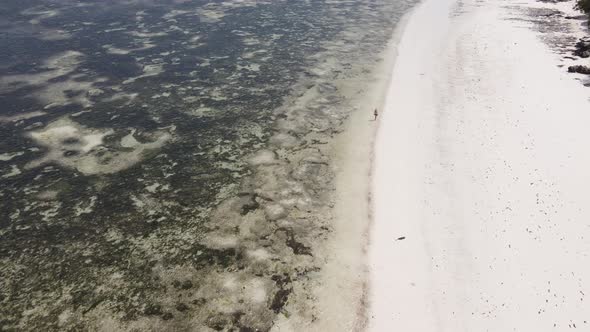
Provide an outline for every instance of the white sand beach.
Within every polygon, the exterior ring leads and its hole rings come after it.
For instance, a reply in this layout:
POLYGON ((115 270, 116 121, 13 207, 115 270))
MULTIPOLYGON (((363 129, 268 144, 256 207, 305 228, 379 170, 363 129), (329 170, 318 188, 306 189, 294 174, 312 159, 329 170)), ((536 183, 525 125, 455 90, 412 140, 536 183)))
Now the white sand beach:
MULTIPOLYGON (((568 74, 561 55, 544 42, 541 34, 526 17, 526 6, 571 7, 573 2, 556 5, 532 1, 425 0, 412 14, 405 28, 377 135, 372 185, 374 217, 370 234, 369 256, 370 286, 368 323, 370 331, 541 331, 590 330, 590 257, 590 149, 590 89, 579 81, 582 75, 568 74)), ((582 34, 581 21, 574 21, 572 25, 582 34)))

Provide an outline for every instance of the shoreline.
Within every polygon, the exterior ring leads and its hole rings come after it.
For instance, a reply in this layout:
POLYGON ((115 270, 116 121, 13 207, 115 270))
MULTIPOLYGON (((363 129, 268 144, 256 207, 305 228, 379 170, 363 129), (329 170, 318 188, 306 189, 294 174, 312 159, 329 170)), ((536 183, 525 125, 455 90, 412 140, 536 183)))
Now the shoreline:
MULTIPOLYGON (((550 331, 584 326, 584 294, 590 291, 584 282, 590 275, 584 258, 590 247, 584 239, 590 232, 583 222, 590 213, 584 189, 590 184, 583 174, 590 165, 590 154, 583 148, 590 137, 583 125, 590 117, 587 113, 590 91, 577 81, 584 77, 567 73, 568 53, 563 57, 542 40, 560 38, 563 31, 539 32, 532 21, 537 13, 520 11, 529 7, 562 8, 568 4, 541 4, 532 0, 512 5, 498 2, 480 3, 470 0, 426 0, 415 8, 402 37, 375 145, 374 176, 371 181, 374 215, 367 258, 370 267, 369 330, 439 331, 516 330, 550 331)), ((586 29, 573 29, 567 32, 578 37, 586 29)))
MULTIPOLYGON (((454 0, 437 1, 426 0, 418 4, 409 18, 403 35, 400 40, 398 58, 393 69, 387 95, 384 104, 387 109, 382 116, 380 129, 376 134, 374 149, 373 177, 370 179, 371 187, 373 219, 371 224, 367 263, 369 267, 369 287, 368 314, 370 318, 367 326, 369 331, 381 331, 394 329, 394 325, 387 321, 381 321, 382 317, 391 318, 388 301, 400 297, 410 297, 400 289, 393 292, 392 285, 396 272, 395 267, 390 262, 388 251, 393 239, 409 236, 407 232, 399 231, 391 224, 382 224, 381 219, 392 221, 397 217, 391 214, 394 208, 390 208, 388 215, 382 216, 381 207, 394 203, 396 208, 413 204, 406 192, 401 189, 394 191, 393 183, 404 183, 405 160, 388 159, 387 155, 393 151, 402 151, 406 154, 413 154, 406 144, 407 138, 413 135, 412 128, 404 127, 402 123, 410 123, 415 115, 408 111, 402 112, 396 109, 407 110, 414 105, 401 103, 400 100, 419 100, 422 92, 431 93, 431 91, 418 89, 423 75, 417 73, 423 65, 424 52, 429 52, 428 46, 444 43, 445 29, 449 29, 450 22, 446 17, 454 0), (429 29, 431 24, 440 24, 434 34, 429 29), (389 183, 393 186, 384 189, 383 182, 389 183), (384 164, 383 158, 395 164, 384 164), (392 123, 399 124, 394 128, 389 128, 392 123), (391 178, 383 179, 383 173, 391 178), (387 294, 376 298, 375 294, 387 294), (384 193, 380 189, 389 190, 384 193), (390 169, 382 171, 383 167, 390 169)), ((406 329, 412 325, 414 331, 422 331, 427 318, 413 316, 398 327, 406 329)), ((422 253, 419 243, 424 242, 417 238, 414 246, 407 248, 404 252, 422 253)), ((431 59, 427 65, 434 66, 437 60, 431 59)), ((427 278, 426 273, 422 273, 420 277, 427 278)), ((406 190, 412 190, 406 182, 406 190)), ((403 255, 401 251, 395 255, 403 255)))
POLYGON ((375 81, 366 90, 366 95, 357 101, 356 110, 348 119, 342 134, 334 141, 333 156, 335 165, 342 165, 336 173, 336 195, 334 211, 334 221, 338 223, 334 229, 334 233, 326 245, 333 256, 323 268, 321 284, 323 284, 318 293, 319 307, 325 310, 321 315, 331 319, 320 318, 319 323, 313 327, 313 331, 361 331, 365 329, 368 319, 366 309, 368 268, 366 264, 366 250, 371 222, 371 212, 370 182, 366 181, 372 177, 374 144, 380 121, 380 115, 376 121, 373 120, 373 111, 376 107, 382 114, 388 87, 392 78, 390 74, 396 60, 399 40, 412 10, 404 15, 396 27, 386 48, 380 57, 381 61, 374 69, 372 76, 375 81), (342 310, 342 303, 348 303, 350 307, 346 310, 342 310), (352 317, 351 312, 356 313, 352 317))
POLYGON ((355 109, 344 123, 341 133, 330 143, 330 158, 334 166, 335 180, 334 205, 331 217, 333 221, 333 232, 319 250, 325 253, 322 258, 324 262, 318 279, 314 281, 313 292, 315 296, 317 319, 310 323, 303 317, 294 317, 276 322, 273 330, 284 331, 303 329, 307 331, 362 331, 366 329, 367 323, 368 268, 366 254, 372 217, 369 179, 372 175, 374 146, 376 136, 392 76, 391 74, 397 57, 399 43, 411 14, 419 4, 404 14, 393 30, 387 45, 378 57, 378 61, 367 76, 366 85, 360 90, 358 81, 347 82, 341 87, 344 95, 352 96, 351 106, 355 109), (380 114, 377 121, 373 121, 373 111, 376 107, 380 114))

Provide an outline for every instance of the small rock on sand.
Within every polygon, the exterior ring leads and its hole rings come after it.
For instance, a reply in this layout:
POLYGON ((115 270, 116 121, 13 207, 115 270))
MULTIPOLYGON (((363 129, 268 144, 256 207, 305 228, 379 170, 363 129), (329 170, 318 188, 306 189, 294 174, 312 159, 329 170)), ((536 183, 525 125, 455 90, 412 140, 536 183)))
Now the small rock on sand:
POLYGON ((573 66, 569 66, 568 68, 568 72, 572 73, 589 74, 590 74, 590 67, 585 66, 581 65, 577 65, 573 66))

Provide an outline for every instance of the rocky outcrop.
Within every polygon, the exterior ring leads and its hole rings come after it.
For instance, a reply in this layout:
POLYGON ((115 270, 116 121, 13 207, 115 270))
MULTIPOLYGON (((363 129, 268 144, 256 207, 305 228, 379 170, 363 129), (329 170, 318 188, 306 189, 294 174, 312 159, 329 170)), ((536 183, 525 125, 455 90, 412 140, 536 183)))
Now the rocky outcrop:
POLYGON ((589 74, 590 76, 590 67, 581 65, 575 65, 573 66, 569 66, 568 68, 568 72, 572 73, 589 74))
POLYGON ((581 40, 577 42, 575 46, 574 54, 579 57, 586 58, 590 57, 590 40, 580 39, 581 40))

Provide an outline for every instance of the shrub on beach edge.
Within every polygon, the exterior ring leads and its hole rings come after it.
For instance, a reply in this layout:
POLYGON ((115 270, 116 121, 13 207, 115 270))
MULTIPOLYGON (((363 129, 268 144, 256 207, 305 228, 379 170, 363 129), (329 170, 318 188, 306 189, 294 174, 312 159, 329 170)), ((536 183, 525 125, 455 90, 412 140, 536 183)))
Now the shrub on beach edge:
MULTIPOLYGON (((577 0, 576 3, 575 8, 587 14, 590 14, 590 0, 577 0)), ((590 17, 589 19, 589 25, 590 23, 590 17)))

